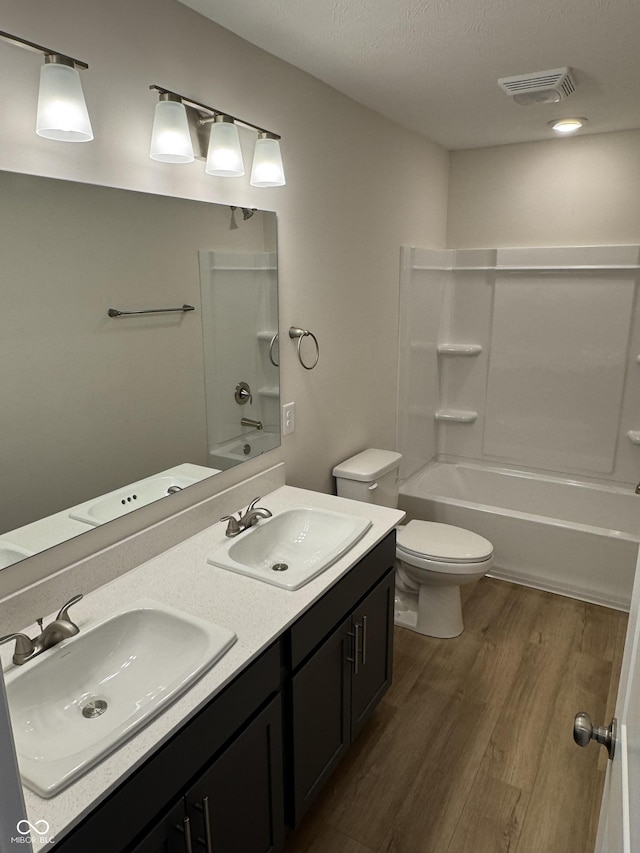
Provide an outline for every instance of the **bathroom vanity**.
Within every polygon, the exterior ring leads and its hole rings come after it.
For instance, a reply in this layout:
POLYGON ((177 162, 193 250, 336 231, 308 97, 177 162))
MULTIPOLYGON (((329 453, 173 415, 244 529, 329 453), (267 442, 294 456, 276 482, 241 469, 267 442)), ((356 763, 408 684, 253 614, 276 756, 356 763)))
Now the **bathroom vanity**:
POLYGON ((175 606, 235 630, 237 643, 193 687, 136 735, 57 796, 46 801, 25 790, 29 820, 47 820, 55 841, 46 848, 61 853, 168 853, 226 851, 253 853, 282 850, 287 829, 296 827, 391 682, 393 625, 393 568, 395 556, 395 527, 403 513, 284 486, 260 501, 276 513, 292 504, 333 508, 372 519, 372 527, 350 551, 298 591, 282 589, 208 565, 205 557, 224 539, 224 525, 217 524, 87 596, 87 621, 92 621, 101 607, 142 590, 160 601, 171 599, 175 606))

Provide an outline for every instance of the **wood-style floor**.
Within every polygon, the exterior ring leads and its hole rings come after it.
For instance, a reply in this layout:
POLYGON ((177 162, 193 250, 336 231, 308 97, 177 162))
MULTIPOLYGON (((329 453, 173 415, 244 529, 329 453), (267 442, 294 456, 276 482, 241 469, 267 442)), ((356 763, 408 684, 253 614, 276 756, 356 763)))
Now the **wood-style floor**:
POLYGON ((487 578, 463 590, 465 632, 456 639, 438 640, 395 628, 394 684, 289 842, 286 853, 533 853, 592 853, 606 765, 606 751, 594 743, 581 750, 572 741, 574 713, 586 709, 596 724, 608 724, 614 708, 627 619, 624 613, 492 579, 487 578))

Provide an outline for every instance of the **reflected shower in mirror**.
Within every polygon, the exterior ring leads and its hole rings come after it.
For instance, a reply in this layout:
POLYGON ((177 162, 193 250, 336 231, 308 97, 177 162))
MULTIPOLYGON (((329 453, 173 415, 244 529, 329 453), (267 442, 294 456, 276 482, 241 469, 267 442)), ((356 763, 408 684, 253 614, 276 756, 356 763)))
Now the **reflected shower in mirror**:
POLYGON ((158 497, 176 491, 279 444, 279 373, 269 344, 277 331, 277 257, 275 213, 254 211, 250 217, 236 216, 228 206, 17 174, 0 172, 0 253, 3 271, 3 311, 0 315, 0 356, 3 366, 0 424, 4 450, 0 467, 0 568, 58 543, 158 497), (194 311, 108 315, 108 309, 137 312, 193 305, 194 311), (242 406, 234 400, 235 388, 242 381, 251 387, 251 400, 242 406))

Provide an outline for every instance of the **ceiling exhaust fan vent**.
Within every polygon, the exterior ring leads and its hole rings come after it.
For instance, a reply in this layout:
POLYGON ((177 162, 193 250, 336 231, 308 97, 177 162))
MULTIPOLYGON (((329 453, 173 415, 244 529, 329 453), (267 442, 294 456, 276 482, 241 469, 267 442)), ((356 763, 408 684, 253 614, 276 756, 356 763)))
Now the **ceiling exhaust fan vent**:
POLYGON ((562 68, 498 79, 498 85, 520 105, 555 103, 566 98, 574 92, 576 87, 570 68, 564 67, 562 68))

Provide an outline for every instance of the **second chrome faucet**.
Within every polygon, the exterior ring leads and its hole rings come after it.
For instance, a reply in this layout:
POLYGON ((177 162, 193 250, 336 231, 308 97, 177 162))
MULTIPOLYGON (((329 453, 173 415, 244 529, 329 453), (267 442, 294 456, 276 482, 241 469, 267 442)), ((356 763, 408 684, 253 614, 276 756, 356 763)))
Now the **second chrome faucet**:
POLYGON ((238 535, 245 530, 257 524, 260 519, 268 518, 273 515, 268 509, 256 506, 257 502, 261 499, 258 497, 253 500, 244 513, 239 512, 237 518, 233 514, 221 518, 221 521, 228 521, 225 533, 226 537, 233 537, 238 535))

